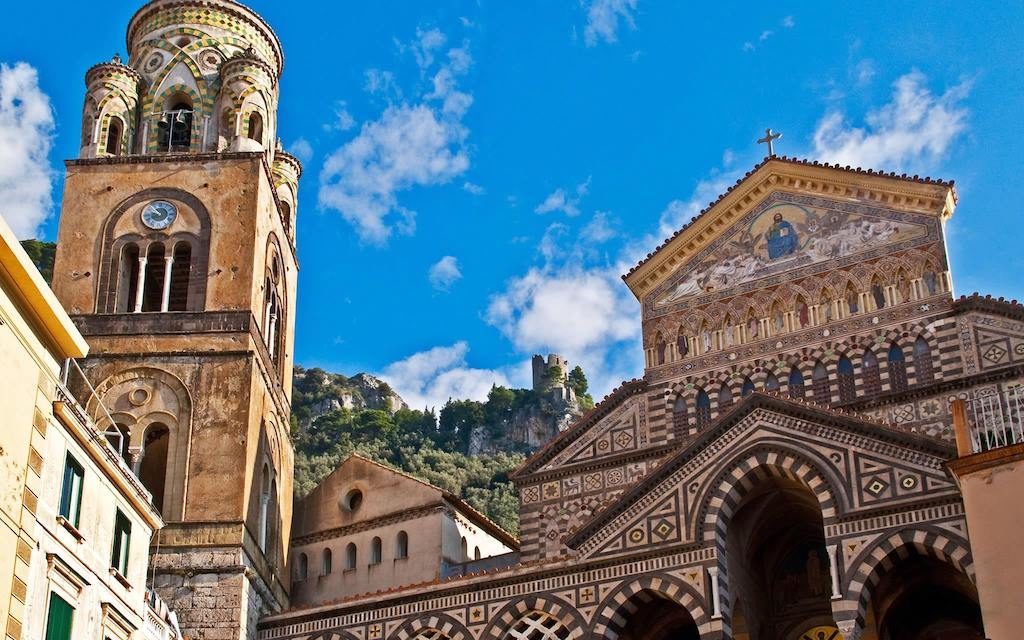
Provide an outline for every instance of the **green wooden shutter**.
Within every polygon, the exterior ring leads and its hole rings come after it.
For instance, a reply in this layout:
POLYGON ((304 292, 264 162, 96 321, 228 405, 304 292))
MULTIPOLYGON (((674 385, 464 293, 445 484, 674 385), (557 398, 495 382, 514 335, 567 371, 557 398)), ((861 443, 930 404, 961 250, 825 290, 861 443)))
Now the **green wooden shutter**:
POLYGON ((45 640, 71 640, 72 636, 72 626, 74 610, 72 606, 61 597, 55 593, 51 592, 47 622, 45 640))
POLYGON ((131 523, 125 515, 118 509, 115 520, 114 539, 112 551, 111 565, 119 571, 123 576, 127 576, 131 527, 131 523))
POLYGON ((74 526, 78 527, 80 523, 80 515, 84 470, 69 452, 66 459, 59 509, 59 514, 74 526))

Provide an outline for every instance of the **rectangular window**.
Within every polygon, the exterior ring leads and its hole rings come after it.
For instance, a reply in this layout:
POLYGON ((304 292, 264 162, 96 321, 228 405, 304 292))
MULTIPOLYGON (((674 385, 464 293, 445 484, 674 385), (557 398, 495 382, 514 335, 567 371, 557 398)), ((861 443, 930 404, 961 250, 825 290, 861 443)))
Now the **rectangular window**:
POLYGON ((125 515, 118 508, 115 520, 114 537, 111 561, 111 566, 117 570, 121 575, 127 577, 130 540, 131 532, 131 523, 125 515))
POLYGON ((45 640, 71 640, 72 636, 72 624, 74 611, 73 607, 56 593, 51 592, 47 617, 47 622, 45 640))
POLYGON ((59 514, 73 526, 77 528, 80 523, 80 513, 84 473, 84 469, 69 452, 66 458, 61 497, 59 508, 59 514))

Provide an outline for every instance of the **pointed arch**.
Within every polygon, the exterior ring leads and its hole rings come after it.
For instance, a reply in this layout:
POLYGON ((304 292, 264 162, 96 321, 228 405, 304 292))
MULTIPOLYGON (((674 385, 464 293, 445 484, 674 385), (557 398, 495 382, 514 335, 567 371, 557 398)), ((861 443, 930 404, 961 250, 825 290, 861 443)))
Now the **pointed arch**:
POLYGON ((690 585, 676 577, 659 572, 645 575, 624 583, 614 589, 606 596, 599 606, 590 628, 589 638, 601 638, 605 640, 617 640, 624 629, 625 620, 637 610, 637 598, 650 597, 661 597, 680 605, 689 612, 696 626, 702 631, 707 631, 712 622, 705 597, 690 585))
POLYGON ((749 395, 755 391, 755 387, 753 382, 749 376, 748 376, 743 379, 741 390, 741 398, 749 395))
POLYGON ((827 369, 821 361, 817 359, 812 370, 812 399, 817 403, 823 405, 829 405, 831 402, 831 386, 827 369))
POLYGON ((727 382, 723 382, 720 387, 718 395, 718 411, 719 415, 733 405, 733 394, 727 382))
POLYGON ((707 427, 711 422, 711 403, 710 398, 705 390, 702 388, 697 391, 695 402, 695 415, 697 428, 700 429, 707 427))
POLYGON ((805 395, 804 377, 798 366, 793 366, 790 371, 788 381, 788 393, 790 398, 797 399, 803 399, 805 395))
POLYGON ((856 399, 856 388, 854 368, 851 360, 845 354, 839 357, 837 365, 837 377, 839 390, 840 402, 851 402, 856 399))
POLYGON ((680 438, 687 434, 689 426, 689 409, 687 400, 685 396, 681 394, 676 397, 672 407, 672 425, 674 436, 680 438))
POLYGON ((934 381, 934 371, 931 350, 927 340, 920 334, 916 339, 913 345, 913 360, 915 379, 917 385, 929 384, 934 381))
POLYGON ((881 393, 881 384, 880 371, 878 359, 870 347, 865 347, 862 359, 861 368, 862 389, 866 397, 874 397, 881 393))
POLYGON ((903 391, 907 389, 908 385, 906 362, 905 355, 902 348, 896 341, 892 342, 888 351, 887 366, 890 389, 892 391, 903 391))
POLYGON ((666 360, 666 353, 667 345, 661 332, 660 331, 656 333, 654 340, 654 362, 655 366, 659 366, 665 364, 666 360))

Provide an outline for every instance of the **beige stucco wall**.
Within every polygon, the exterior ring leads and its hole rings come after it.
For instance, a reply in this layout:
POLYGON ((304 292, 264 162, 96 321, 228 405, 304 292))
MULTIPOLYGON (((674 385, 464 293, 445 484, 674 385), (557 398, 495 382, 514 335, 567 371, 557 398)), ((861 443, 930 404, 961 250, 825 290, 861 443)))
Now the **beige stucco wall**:
MULTIPOLYGON (((83 445, 60 420, 50 420, 45 445, 42 487, 37 514, 38 549, 34 551, 30 586, 27 640, 43 639, 50 591, 55 590, 76 609, 72 637, 91 638, 109 637, 113 639, 127 637, 112 620, 113 614, 102 615, 104 604, 141 631, 146 610, 145 599, 149 546, 154 529, 143 513, 116 484, 115 474, 130 476, 127 466, 114 467, 110 461, 99 465, 94 458, 100 454, 102 445, 95 441, 83 445), (57 521, 65 460, 68 452, 85 468, 80 522, 77 528, 82 537, 81 541, 57 521), (118 509, 131 521, 131 534, 126 588, 111 572, 115 516, 118 509), (62 571, 60 564, 82 577, 87 586, 78 585, 62 571)), ((139 494, 148 501, 148 494, 139 494)))
POLYGON ((17 626, 23 626, 25 615, 24 607, 29 576, 27 552, 36 546, 35 515, 23 506, 25 496, 31 501, 43 491, 43 484, 39 476, 46 446, 44 433, 32 427, 34 420, 45 429, 45 415, 50 412, 53 386, 58 379, 59 365, 51 346, 44 344, 33 325, 23 314, 26 307, 12 299, 8 279, 0 278, 0 356, 0 412, 3 416, 0 432, 0 557, 0 621, 7 628, 11 616, 17 626))
POLYGON ((383 521, 379 524, 354 532, 293 546, 290 559, 293 574, 291 600, 292 607, 321 603, 356 594, 377 592, 398 586, 422 583, 436 580, 440 574, 442 515, 438 509, 422 516, 389 523, 383 521), (396 558, 396 541, 400 530, 408 534, 408 558, 396 558), (357 547, 357 562, 353 569, 346 568, 346 546, 352 542, 357 547), (381 563, 371 563, 371 543, 376 536, 381 539, 381 563), (308 561, 308 571, 304 580, 297 573, 300 554, 306 554, 308 561), (324 549, 331 550, 332 565, 330 574, 323 573, 324 549))
POLYGON ((475 551, 479 550, 479 558, 485 558, 510 552, 514 550, 488 533, 468 518, 457 512, 450 511, 445 513, 442 525, 442 557, 445 562, 452 564, 461 563, 477 559, 475 551), (462 550, 462 539, 466 539, 466 554, 462 550))
POLYGON ((1020 552, 1021 524, 1024 520, 1024 460, 1017 459, 985 469, 958 475, 966 512, 981 608, 987 637, 993 640, 1012 640, 1020 637, 1020 615, 1022 579, 1024 575, 1024 554, 1020 552))

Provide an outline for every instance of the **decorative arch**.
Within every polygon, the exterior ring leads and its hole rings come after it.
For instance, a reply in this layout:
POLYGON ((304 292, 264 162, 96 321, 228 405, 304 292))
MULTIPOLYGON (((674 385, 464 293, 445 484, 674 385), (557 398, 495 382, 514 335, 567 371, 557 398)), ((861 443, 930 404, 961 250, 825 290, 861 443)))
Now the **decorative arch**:
POLYGON ((589 637, 597 639, 616 640, 623 629, 623 620, 638 609, 635 598, 649 592, 681 605, 690 613, 699 629, 705 630, 711 621, 704 597, 694 587, 675 577, 661 572, 651 573, 622 584, 606 596, 598 608, 590 629, 589 637))
POLYGON ((950 565, 975 582, 973 560, 967 540, 951 531, 932 527, 919 527, 893 532, 861 551, 851 563, 843 583, 843 589, 849 601, 857 601, 856 622, 858 630, 863 628, 867 609, 873 590, 884 575, 899 561, 916 554, 937 559, 950 565))
POLYGON ((388 640, 406 640, 423 638, 433 640, 472 640, 472 636, 468 629, 460 622, 448 614, 437 612, 407 620, 392 633, 388 640), (428 632, 438 632, 433 634, 428 632))
POLYGON ((832 465, 822 460, 809 460, 814 452, 797 453, 789 449, 786 443, 766 439, 739 453, 718 468, 695 502, 701 506, 695 513, 696 522, 690 520, 694 531, 700 530, 702 539, 715 544, 719 566, 719 584, 723 622, 727 634, 731 629, 731 599, 726 561, 728 556, 727 545, 729 523, 748 490, 765 480, 773 478, 795 481, 808 489, 817 500, 825 527, 849 506, 848 496, 839 492, 844 486, 832 465))
POLYGON ((480 640, 500 640, 506 637, 508 633, 517 622, 532 612, 541 612, 549 615, 558 620, 569 630, 569 634, 564 640, 577 640, 583 636, 584 631, 587 627, 586 621, 576 608, 564 600, 556 596, 546 594, 522 597, 508 603, 495 614, 489 624, 479 636, 480 640))
POLYGON ((102 430, 109 428, 107 417, 99 402, 112 410, 118 422, 123 419, 129 430, 129 452, 136 475, 145 456, 146 436, 151 426, 160 425, 168 431, 162 514, 166 521, 184 520, 191 437, 193 402, 187 387, 179 378, 167 371, 149 367, 138 367, 119 372, 107 377, 96 386, 96 394, 90 398, 86 409, 102 430))
MULTIPOLYGON (((787 443, 771 440, 762 440, 737 454, 716 468, 711 476, 713 480, 706 484, 694 503, 700 505, 692 517, 691 524, 694 531, 701 531, 703 541, 724 540, 725 526, 748 488, 759 481, 773 477, 798 481, 813 492, 821 508, 823 520, 827 523, 837 515, 844 513, 851 503, 844 490, 845 485, 833 464, 821 459, 811 450, 800 453, 790 450, 787 443)), ((724 554, 724 546, 718 550, 724 554)))
POLYGON ((187 311, 202 311, 205 307, 210 240, 212 224, 209 212, 201 200, 192 194, 180 189, 159 187, 142 190, 121 201, 108 216, 101 230, 102 243, 96 270, 99 275, 96 308, 96 313, 114 313, 117 309, 117 294, 121 253, 125 245, 132 242, 161 242, 173 247, 180 239, 191 243, 190 261, 191 273, 189 278, 187 311), (157 199, 177 201, 187 205, 199 219, 200 231, 198 236, 189 232, 167 233, 128 234, 115 238, 114 233, 120 219, 138 204, 157 199))

